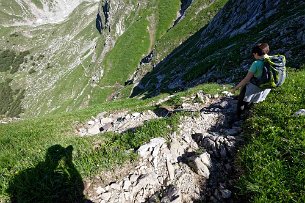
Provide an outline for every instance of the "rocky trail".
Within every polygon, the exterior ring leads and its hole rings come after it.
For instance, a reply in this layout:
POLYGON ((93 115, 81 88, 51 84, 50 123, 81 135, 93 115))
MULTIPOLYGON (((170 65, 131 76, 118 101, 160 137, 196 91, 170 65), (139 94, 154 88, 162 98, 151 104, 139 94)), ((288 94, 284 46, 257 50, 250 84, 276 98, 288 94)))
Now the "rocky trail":
POLYGON ((191 202, 233 202, 234 197, 233 190, 236 169, 234 166, 234 157, 238 147, 243 141, 241 130, 241 122, 232 120, 236 107, 237 101, 229 95, 223 97, 206 95, 199 91, 196 96, 184 99, 181 109, 163 109, 158 111, 132 112, 134 113, 122 112, 114 113, 107 116, 103 112, 83 126, 80 126, 77 130, 80 136, 91 136, 102 132, 111 131, 121 133, 127 130, 134 129, 140 126, 145 122, 149 122, 149 120, 170 116, 177 111, 184 111, 193 112, 181 116, 178 131, 169 135, 169 140, 160 137, 151 139, 149 143, 141 146, 137 151, 139 158, 138 162, 124 171, 123 167, 120 178, 116 177, 107 177, 107 181, 103 181, 103 175, 98 176, 93 180, 87 181, 85 193, 92 202, 104 203, 109 202, 162 202, 166 203, 191 202), (202 102, 195 102, 199 100, 202 102))

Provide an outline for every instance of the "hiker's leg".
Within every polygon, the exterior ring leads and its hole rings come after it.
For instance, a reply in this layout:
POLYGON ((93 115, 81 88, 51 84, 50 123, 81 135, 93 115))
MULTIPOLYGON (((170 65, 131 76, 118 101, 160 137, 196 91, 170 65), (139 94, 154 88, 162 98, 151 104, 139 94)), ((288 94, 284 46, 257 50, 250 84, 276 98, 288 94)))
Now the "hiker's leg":
POLYGON ((241 89, 238 99, 237 107, 237 111, 236 113, 238 118, 240 118, 241 115, 244 110, 248 104, 248 102, 245 102, 244 99, 246 91, 246 86, 245 86, 241 89))

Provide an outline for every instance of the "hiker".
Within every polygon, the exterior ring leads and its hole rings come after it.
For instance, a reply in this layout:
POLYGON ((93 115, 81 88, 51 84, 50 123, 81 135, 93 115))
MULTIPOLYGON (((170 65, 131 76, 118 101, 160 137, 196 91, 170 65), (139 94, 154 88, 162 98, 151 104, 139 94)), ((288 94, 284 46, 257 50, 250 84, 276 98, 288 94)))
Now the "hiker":
POLYGON ((238 98, 237 109, 237 118, 240 119, 241 114, 244 110, 249 108, 250 104, 257 103, 258 103, 265 100, 271 89, 262 89, 255 85, 250 81, 254 81, 262 76, 262 74, 264 63, 264 58, 270 57, 268 56, 269 50, 269 45, 266 43, 261 43, 253 47, 252 50, 253 57, 256 59, 252 64, 247 74, 243 80, 236 86, 232 89, 233 93, 240 88, 241 88, 241 90, 238 98))

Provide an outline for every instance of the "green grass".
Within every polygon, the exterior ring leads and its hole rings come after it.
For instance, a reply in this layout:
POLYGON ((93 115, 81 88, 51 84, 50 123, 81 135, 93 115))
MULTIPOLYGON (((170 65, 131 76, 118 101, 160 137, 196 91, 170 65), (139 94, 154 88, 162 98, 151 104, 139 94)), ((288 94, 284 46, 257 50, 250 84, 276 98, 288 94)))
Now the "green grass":
POLYGON ((134 22, 117 41, 115 46, 109 53, 105 58, 103 65, 105 71, 102 79, 100 83, 101 86, 108 85, 113 85, 117 83, 122 84, 127 80, 130 75, 134 72, 144 54, 148 52, 150 42, 149 41, 149 35, 147 30, 148 22, 145 17, 141 17, 138 21, 134 22))
MULTIPOLYGON (((168 95, 164 94, 154 98, 145 100, 131 99, 127 99, 102 103, 83 110, 30 119, 0 126, 0 201, 17 194, 16 198, 23 202, 32 201, 32 196, 37 201, 43 199, 44 203, 52 200, 50 196, 45 195, 50 188, 50 184, 57 181, 70 182, 67 178, 76 174, 79 180, 78 173, 83 179, 87 179, 107 169, 117 167, 128 161, 134 161, 137 157, 134 151, 130 151, 130 149, 136 149, 149 140, 154 137, 167 137, 169 133, 175 131, 179 123, 179 114, 169 118, 164 118, 147 122, 142 126, 137 128, 135 132, 128 131, 122 134, 109 133, 88 137, 80 137, 75 134, 74 129, 77 124, 86 122, 93 116, 104 111, 111 112, 119 110, 137 111, 138 112, 149 109, 154 109, 153 103, 168 95), (48 164, 48 153, 54 147, 64 151, 70 144, 73 148, 72 161, 68 162, 67 153, 54 158, 59 162, 53 166, 48 164), (44 173, 54 176, 54 180, 48 179, 41 183, 37 180, 44 178, 44 173), (99 142, 99 146, 97 149, 92 146, 99 142), (43 191, 39 192, 39 187, 43 187, 43 191), (43 184, 38 187, 33 186, 39 184, 43 184), (58 177, 58 174, 66 174, 58 177)), ((182 94, 180 92, 178 96, 192 95, 200 89, 206 91, 219 92, 223 89, 218 85, 214 84, 204 86, 200 86, 182 94)), ((65 190, 60 190, 60 184, 56 189, 59 194, 70 193, 70 184, 65 190)))
POLYGON ((156 36, 156 40, 159 40, 173 25, 175 19, 180 8, 180 0, 159 0, 158 3, 158 10, 157 25, 156 36))
POLYGON ((239 159, 241 166, 245 171, 240 181, 241 193, 246 196, 251 196, 251 202, 305 202, 305 157, 304 153, 305 145, 305 116, 301 117, 294 117, 293 114, 300 109, 305 108, 305 91, 304 87, 305 83, 305 70, 298 71, 290 70, 289 76, 283 86, 273 91, 268 97, 266 101, 256 105, 252 112, 252 116, 246 121, 244 128, 246 132, 247 145, 243 148, 239 154, 239 159))
POLYGON ((194 1, 188 9, 185 14, 185 18, 179 22, 176 26, 171 29, 157 42, 156 46, 156 50, 158 54, 158 58, 161 59, 169 54, 177 47, 183 42, 202 28, 210 21, 225 4, 228 0, 217 0, 209 6, 206 6, 211 2, 207 0, 202 1, 194 1), (198 9, 203 6, 207 7, 201 10, 195 15, 198 9))
MULTIPOLYGON (((127 153, 127 150, 138 147, 152 138, 158 136, 166 137, 171 129, 175 129, 177 124, 177 117, 169 118, 152 121, 137 129, 135 133, 127 132, 122 135, 118 135, 111 133, 89 137, 81 138, 74 134, 73 126, 78 122, 83 122, 92 116, 93 112, 97 113, 102 111, 126 108, 130 110, 144 107, 143 101, 137 101, 133 100, 129 102, 127 101, 115 102, 111 104, 106 103, 97 107, 68 114, 60 114, 52 116, 23 121, 11 124, 4 125, 0 125, 0 175, 0 193, 1 198, 8 198, 7 188, 12 187, 12 184, 22 186, 28 193, 27 197, 31 196, 33 190, 36 194, 38 189, 26 187, 32 183, 28 181, 34 177, 28 177, 24 180, 24 184, 15 180, 17 175, 26 173, 30 176, 36 176, 31 172, 26 172, 29 170, 35 170, 44 160, 46 151, 52 146, 59 145, 65 147, 71 144, 74 148, 73 155, 73 161, 76 169, 83 178, 88 178, 107 168, 110 168, 123 163, 127 160, 134 160, 136 156, 135 152, 127 153), (95 142, 101 142, 99 149, 92 149, 95 142), (14 179, 14 183, 9 182, 14 179), (166 127, 170 124, 171 128, 166 127)), ((21 189, 20 194, 26 193, 21 189)), ((29 201, 27 198, 22 201, 29 201)))

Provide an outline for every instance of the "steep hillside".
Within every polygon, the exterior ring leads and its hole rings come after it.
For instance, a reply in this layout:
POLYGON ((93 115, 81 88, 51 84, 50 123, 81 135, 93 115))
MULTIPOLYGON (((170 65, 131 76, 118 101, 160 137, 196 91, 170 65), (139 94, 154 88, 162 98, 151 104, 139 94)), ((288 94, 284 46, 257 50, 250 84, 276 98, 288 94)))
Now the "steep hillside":
POLYGON ((15 116, 28 117, 74 110, 117 98, 125 98, 130 95, 133 85, 124 86, 126 82, 142 77, 151 67, 145 61, 145 56, 154 55, 154 63, 163 58, 194 32, 205 25, 227 1, 181 1, 177 0, 163 1, 158 0, 137 2, 120 0, 114 1, 84 1, 76 0, 71 2, 61 1, 28 1, 18 0, 9 2, 1 1, 0 21, 1 31, 1 63, 6 63, 5 67, 0 69, 0 82, 8 86, 7 91, 1 91, 1 97, 11 99, 4 99, 4 103, 14 100, 14 105, 3 107, 4 116, 15 116), (97 13, 101 18, 101 33, 99 34, 95 27, 97 13), (192 27, 185 27, 192 21, 192 27))
POLYGON ((305 202, 305 169, 304 164, 305 130, 304 95, 305 59, 305 5, 305 1, 263 0, 166 0, 139 1, 129 0, 73 1, 57 0, 0 0, 0 165, 0 202, 125 202, 297 202, 305 202), (230 84, 240 79, 244 75, 252 61, 250 50, 256 42, 268 42, 271 47, 271 54, 280 53, 287 56, 289 76, 283 86, 273 90, 264 102, 255 105, 239 121, 234 117, 237 103, 236 96, 229 92, 230 84), (67 8, 68 3, 74 4, 67 8))
POLYGON ((230 83, 243 76, 251 60, 250 49, 255 43, 264 41, 269 43, 271 47, 271 54, 281 53, 286 55, 289 66, 300 67, 305 61, 302 55, 304 55, 305 35, 304 15, 305 3, 302 1, 286 1, 275 0, 271 1, 229 1, 208 26, 203 28, 192 36, 173 51, 163 60, 155 64, 153 69, 136 85, 133 92, 133 96, 142 95, 149 97, 157 94, 161 92, 170 92, 184 89, 206 81, 217 81, 223 83, 230 83))

